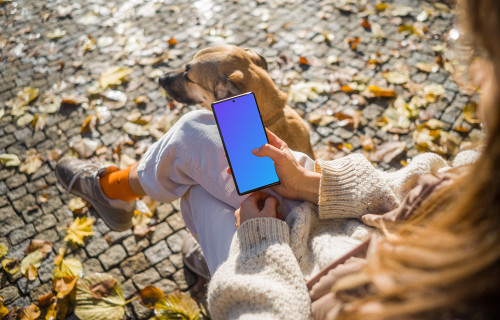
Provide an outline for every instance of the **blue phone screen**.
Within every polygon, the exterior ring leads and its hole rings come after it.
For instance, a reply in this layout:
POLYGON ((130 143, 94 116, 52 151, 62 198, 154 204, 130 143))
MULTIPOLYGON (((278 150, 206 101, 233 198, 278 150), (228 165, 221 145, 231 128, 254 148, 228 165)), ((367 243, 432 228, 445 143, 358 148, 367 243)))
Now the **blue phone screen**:
POLYGON ((235 180, 239 193, 243 194, 256 189, 279 182, 273 161, 267 157, 258 157, 252 154, 252 149, 262 146, 268 142, 256 102, 253 93, 236 97, 228 100, 213 104, 213 108, 231 166, 233 176, 235 180))

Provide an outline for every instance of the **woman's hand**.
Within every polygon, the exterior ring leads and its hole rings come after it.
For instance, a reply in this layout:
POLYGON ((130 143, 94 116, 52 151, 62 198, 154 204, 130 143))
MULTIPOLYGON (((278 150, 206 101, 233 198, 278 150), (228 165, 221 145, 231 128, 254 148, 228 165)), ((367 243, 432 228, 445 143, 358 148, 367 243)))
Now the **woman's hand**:
POLYGON ((274 162, 277 174, 280 180, 280 185, 270 187, 277 193, 286 198, 298 200, 305 200, 317 204, 319 192, 320 174, 307 170, 301 166, 290 151, 286 143, 266 128, 267 135, 269 139, 269 143, 253 150, 253 154, 260 157, 266 156, 272 159, 274 162))
POLYGON ((235 223, 237 229, 244 222, 250 219, 260 217, 264 217, 277 218, 277 207, 278 203, 277 199, 272 196, 268 194, 263 192, 258 191, 252 193, 248 198, 243 201, 239 209, 235 210, 235 223))

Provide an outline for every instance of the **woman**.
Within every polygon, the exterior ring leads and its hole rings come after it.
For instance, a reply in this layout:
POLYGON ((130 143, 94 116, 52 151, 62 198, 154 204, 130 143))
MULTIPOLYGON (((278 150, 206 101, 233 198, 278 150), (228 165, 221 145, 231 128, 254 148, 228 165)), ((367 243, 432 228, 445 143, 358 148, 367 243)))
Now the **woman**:
MULTIPOLYGON (((359 158, 343 159, 315 164, 318 174, 308 172, 298 165, 284 143, 271 134, 270 144, 255 151, 255 155, 271 157, 275 162, 282 185, 274 190, 285 197, 306 200, 319 198, 319 218, 356 217, 384 209, 394 210, 389 214, 382 216, 366 215, 363 220, 372 225, 382 227, 384 238, 371 242, 366 259, 352 258, 347 262, 328 271, 330 286, 308 290, 304 277, 310 277, 324 252, 318 250, 304 260, 303 243, 307 241, 312 252, 327 233, 316 230, 329 220, 319 220, 315 228, 298 224, 313 224, 314 214, 307 214, 315 208, 305 204, 293 210, 287 218, 288 225, 276 218, 276 201, 267 194, 257 193, 245 200, 235 214, 238 230, 233 240, 228 258, 216 271, 209 286, 208 300, 211 313, 215 319, 305 319, 311 317, 333 319, 498 319, 500 315, 498 303, 500 294, 500 115, 499 81, 500 77, 500 2, 496 0, 468 0, 463 3, 468 28, 477 46, 485 49, 487 62, 481 66, 481 116, 489 134, 485 151, 476 165, 449 170, 438 158, 419 159, 421 170, 416 169, 413 159, 411 175, 406 168, 392 175, 369 169, 359 158), (408 193, 419 173, 447 171, 408 193), (388 221, 408 218, 396 227, 388 221), (311 244, 311 232, 319 241, 311 244), (396 208, 400 203, 408 208, 396 208)), ((457 164, 468 163, 462 155, 457 164)))

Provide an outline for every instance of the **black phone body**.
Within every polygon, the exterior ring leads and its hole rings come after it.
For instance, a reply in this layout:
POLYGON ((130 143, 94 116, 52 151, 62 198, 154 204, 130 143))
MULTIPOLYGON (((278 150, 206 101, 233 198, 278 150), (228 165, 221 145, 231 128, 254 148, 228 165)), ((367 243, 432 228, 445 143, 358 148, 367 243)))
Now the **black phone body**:
POLYGON ((275 185, 280 183, 273 161, 267 157, 257 157, 251 151, 269 142, 253 91, 212 103, 212 108, 217 125, 232 173, 232 175, 238 195, 243 195, 275 185))

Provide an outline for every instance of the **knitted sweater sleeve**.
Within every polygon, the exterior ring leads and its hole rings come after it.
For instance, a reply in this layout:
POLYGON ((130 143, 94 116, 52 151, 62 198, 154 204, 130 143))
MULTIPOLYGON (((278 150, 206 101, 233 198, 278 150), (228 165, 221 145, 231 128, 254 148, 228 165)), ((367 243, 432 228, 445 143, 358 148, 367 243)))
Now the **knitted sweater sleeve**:
POLYGON ((321 176, 319 196, 319 215, 320 219, 341 218, 359 218, 366 213, 381 214, 397 208, 407 192, 413 188, 419 175, 430 173, 435 173, 441 170, 445 170, 450 167, 445 160, 436 154, 426 153, 416 156, 409 165, 397 171, 390 173, 378 170, 361 154, 357 153, 338 159, 330 161, 317 161, 315 167, 316 172, 320 172, 321 176))
POLYGON ((208 305, 212 319, 311 319, 310 303, 311 303, 305 281, 297 261, 289 245, 289 226, 283 221, 272 218, 255 218, 244 222, 239 228, 233 238, 228 258, 215 272, 209 284, 208 291, 208 305))

